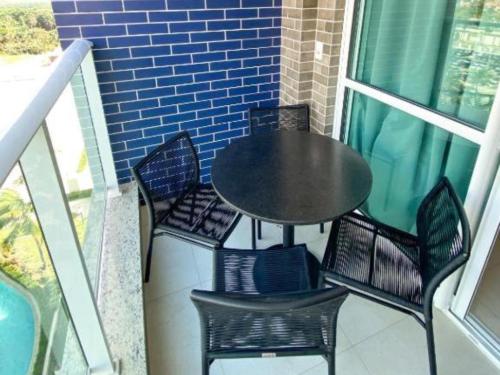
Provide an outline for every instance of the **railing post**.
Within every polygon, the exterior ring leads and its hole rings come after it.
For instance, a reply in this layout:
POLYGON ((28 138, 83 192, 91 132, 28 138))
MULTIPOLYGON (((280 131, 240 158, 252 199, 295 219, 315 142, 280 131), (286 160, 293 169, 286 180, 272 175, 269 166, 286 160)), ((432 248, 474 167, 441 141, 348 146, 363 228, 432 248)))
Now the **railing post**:
POLYGON ((77 334, 91 374, 110 374, 117 373, 107 343, 87 272, 83 260, 79 243, 74 226, 53 150, 45 122, 38 130, 21 157, 20 162, 24 176, 51 258, 77 334))
POLYGON ((115 167, 103 108, 92 52, 90 50, 81 63, 81 70, 91 116, 102 165, 104 176, 108 190, 112 193, 119 194, 119 189, 115 167))

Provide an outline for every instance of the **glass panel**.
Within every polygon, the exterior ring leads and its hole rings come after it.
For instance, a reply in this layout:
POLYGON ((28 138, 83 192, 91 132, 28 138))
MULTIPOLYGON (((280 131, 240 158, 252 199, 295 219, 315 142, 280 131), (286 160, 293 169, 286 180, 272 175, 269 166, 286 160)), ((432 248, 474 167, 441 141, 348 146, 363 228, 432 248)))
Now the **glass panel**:
POLYGON ((500 238, 498 230, 495 242, 492 246, 492 251, 471 305, 468 318, 478 323, 492 340, 498 345, 500 345, 500 301, 498 297, 500 294, 500 238))
POLYGON ((357 20, 358 48, 352 48, 354 55, 351 61, 350 77, 400 96, 464 121, 484 131, 500 78, 500 8, 496 0, 420 0, 406 1, 384 0, 367 0, 358 3, 357 20))
POLYGON ((351 108, 348 112, 348 144, 360 153, 370 165, 373 175, 373 187, 369 198, 362 208, 369 215, 387 224, 412 232, 416 232, 416 216, 419 205, 424 197, 443 175, 448 176, 461 198, 465 199, 478 152, 479 146, 469 141, 361 94, 351 92, 348 100, 351 104, 351 108))
POLYGON ((77 71, 73 77, 71 83, 66 89, 50 112, 46 120, 56 159, 70 207, 75 227, 84 255, 86 265, 94 285, 97 278, 98 264, 100 254, 106 198, 106 192, 104 178, 85 89, 81 73, 77 71))
POLYGON ((44 239, 25 184, 20 168, 16 166, 0 189, 0 373, 12 375, 66 373, 86 375, 87 365, 77 339, 45 244, 44 239))

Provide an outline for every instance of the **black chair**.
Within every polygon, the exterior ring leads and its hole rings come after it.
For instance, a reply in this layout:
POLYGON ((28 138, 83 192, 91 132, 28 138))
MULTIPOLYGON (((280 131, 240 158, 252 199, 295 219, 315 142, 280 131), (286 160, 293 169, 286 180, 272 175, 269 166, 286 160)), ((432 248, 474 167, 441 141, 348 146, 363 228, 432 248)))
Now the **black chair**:
POLYGON ((432 305, 435 292, 440 284, 450 275, 466 263, 470 254, 470 231, 468 221, 461 202, 448 179, 444 177, 430 192, 420 205, 417 217, 417 236, 396 229, 355 213, 346 215, 333 223, 327 247, 321 267, 320 275, 323 282, 340 284, 348 286, 351 292, 413 316, 426 331, 430 371, 432 375, 437 373, 434 338, 432 305))
POLYGON ((335 375, 335 354, 338 310, 347 296, 347 288, 339 287, 318 290, 313 288, 317 281, 316 275, 319 264, 303 245, 287 249, 251 250, 220 250, 215 253, 214 282, 214 292, 193 290, 190 296, 199 313, 201 326, 202 348, 202 375, 208 375, 210 365, 215 359, 234 358, 323 355, 329 363, 329 375, 335 375))
POLYGON ((199 163, 195 148, 187 132, 181 132, 171 138, 152 152, 135 166, 132 170, 132 174, 137 182, 148 211, 150 233, 147 254, 145 281, 149 282, 154 237, 167 235, 211 249, 220 249, 238 222, 241 216, 220 200, 210 184, 199 184, 199 163))
MULTIPOLYGON (((271 131, 281 130, 310 131, 310 112, 308 104, 301 104, 297 105, 293 105, 268 108, 250 108, 248 114, 250 126, 250 134, 252 135, 265 133, 271 131)), ((259 220, 252 219, 252 248, 256 249, 256 240, 255 227, 257 227, 257 238, 262 240, 262 222, 259 220)), ((324 234, 324 223, 320 224, 320 232, 324 234)))

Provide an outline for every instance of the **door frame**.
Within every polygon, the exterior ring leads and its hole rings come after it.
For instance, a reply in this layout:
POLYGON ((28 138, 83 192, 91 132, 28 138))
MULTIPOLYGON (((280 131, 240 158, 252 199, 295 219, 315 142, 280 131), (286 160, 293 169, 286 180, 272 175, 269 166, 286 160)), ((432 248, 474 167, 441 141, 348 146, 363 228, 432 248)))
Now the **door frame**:
POLYGON ((344 23, 339 62, 339 70, 332 137, 341 141, 346 113, 349 114, 349 108, 344 112, 347 98, 347 90, 359 93, 386 104, 424 121, 477 144, 480 148, 464 204, 471 227, 473 242, 472 254, 471 259, 465 268, 448 278, 439 289, 434 299, 434 304, 447 313, 451 311, 461 324, 463 329, 466 323, 464 318, 466 309, 470 304, 484 268, 492 241, 491 228, 495 225, 494 210, 500 213, 500 173, 499 169, 500 153, 500 81, 498 86, 495 98, 485 131, 481 131, 470 127, 461 122, 434 110, 425 107, 377 88, 349 78, 348 73, 351 46, 356 49, 357 43, 350 42, 356 26, 354 22, 355 18, 356 2, 361 1, 361 7, 365 0, 346 0, 344 23), (490 186, 494 185, 490 196, 490 186), (455 310, 459 311, 458 315, 455 310))

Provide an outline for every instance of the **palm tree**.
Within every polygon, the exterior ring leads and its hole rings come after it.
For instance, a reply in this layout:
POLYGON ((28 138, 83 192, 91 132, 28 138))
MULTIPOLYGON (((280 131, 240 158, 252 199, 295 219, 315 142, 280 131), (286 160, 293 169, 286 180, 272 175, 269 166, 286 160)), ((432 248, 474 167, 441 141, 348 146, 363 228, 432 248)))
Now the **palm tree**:
POLYGON ((36 245, 38 253, 44 270, 47 267, 43 253, 43 244, 42 233, 35 216, 32 204, 23 200, 19 193, 12 189, 2 189, 0 193, 0 241, 4 251, 10 252, 14 245, 16 239, 22 236, 31 235, 36 245))

